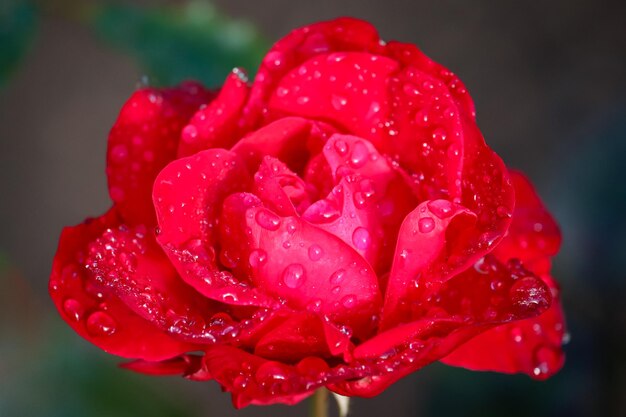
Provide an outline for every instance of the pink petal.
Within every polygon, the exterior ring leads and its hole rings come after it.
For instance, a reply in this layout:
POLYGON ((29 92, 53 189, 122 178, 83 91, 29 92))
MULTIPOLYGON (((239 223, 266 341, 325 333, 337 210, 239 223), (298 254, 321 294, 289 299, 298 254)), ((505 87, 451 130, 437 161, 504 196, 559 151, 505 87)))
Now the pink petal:
POLYGON ((143 89, 135 92, 123 107, 109 135, 107 158, 107 174, 110 197, 116 204, 124 221, 129 224, 138 224, 155 225, 155 216, 151 196, 153 182, 160 170, 168 163, 175 158, 181 130, 201 104, 208 103, 214 96, 197 83, 185 83, 176 88, 163 90, 151 89, 143 89))
POLYGON ((226 79, 217 97, 211 103, 197 111, 189 123, 182 130, 180 143, 178 145, 178 157, 185 157, 210 148, 229 148, 239 139, 243 132, 240 123, 243 107, 247 100, 249 89, 243 71, 236 68, 226 79))
POLYGON ((170 358, 185 352, 196 349, 196 345, 184 342, 171 337, 154 325, 132 311, 114 295, 100 290, 91 284, 84 266, 87 253, 87 246, 108 228, 117 227, 121 220, 116 210, 112 209, 104 215, 96 219, 90 219, 79 225, 65 228, 61 235, 57 252, 55 256, 49 285, 51 297, 64 320, 81 336, 102 349, 112 354, 129 358, 139 358, 149 361, 157 361, 170 358))
POLYGON ((246 218, 247 225, 252 231, 252 250, 263 252, 263 262, 255 262, 253 279, 256 286, 265 292, 286 301, 289 306, 296 309, 305 309, 327 315, 336 323, 352 327, 354 334, 360 337, 369 332, 374 324, 373 319, 380 305, 380 294, 376 276, 367 262, 337 237, 322 230, 297 217, 285 217, 281 218, 266 208, 249 208, 246 218))

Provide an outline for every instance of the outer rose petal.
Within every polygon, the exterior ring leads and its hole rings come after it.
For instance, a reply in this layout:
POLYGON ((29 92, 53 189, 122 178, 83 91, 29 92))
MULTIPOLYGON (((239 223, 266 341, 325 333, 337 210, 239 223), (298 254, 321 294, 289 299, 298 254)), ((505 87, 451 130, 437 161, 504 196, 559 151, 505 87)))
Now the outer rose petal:
POLYGON ((109 353, 128 358, 139 358, 150 361, 157 361, 173 357, 181 353, 195 349, 196 345, 174 339, 132 311, 114 295, 99 290, 90 283, 84 265, 88 244, 108 228, 118 226, 121 220, 116 210, 112 209, 100 218, 87 220, 82 224, 64 229, 61 235, 50 278, 50 294, 57 308, 66 322, 82 337, 109 353))
POLYGON ((178 146, 178 157, 185 157, 200 151, 212 148, 230 148, 235 141, 239 139, 242 131, 240 124, 242 110, 247 99, 249 90, 244 72, 236 68, 226 79, 217 97, 208 105, 197 112, 193 117, 190 122, 182 131, 181 140, 178 146))
POLYGON ((503 263, 512 258, 520 258, 527 263, 534 272, 541 275, 552 291, 554 300, 549 310, 537 317, 496 327, 472 339, 441 361, 450 365, 460 366, 476 370, 490 370, 508 373, 523 372, 537 379, 545 379, 557 372, 563 364, 564 356, 561 347, 565 333, 564 317, 559 299, 558 285, 546 274, 549 270, 548 257, 557 253, 560 242, 560 235, 558 227, 539 199, 530 183, 522 174, 513 172, 511 176, 516 191, 516 205, 511 226, 506 236, 493 252, 503 263))
MULTIPOLYGON (((561 349, 565 335, 564 318, 560 301, 555 297, 552 306, 540 316, 499 326, 489 330, 471 339, 441 360, 448 365, 463 367, 474 370, 487 370, 505 373, 524 373, 536 379, 545 379, 553 375, 562 367, 565 358, 561 349)), ((553 293, 558 294, 558 290, 550 280, 553 293)))
POLYGON ((232 333, 224 329, 228 327, 232 329, 237 324, 228 319, 227 306, 205 298, 181 280, 176 271, 151 234, 146 234, 146 229, 141 227, 129 230, 125 225, 113 230, 107 229, 104 234, 89 246, 89 254, 86 264, 96 282, 104 289, 111 291, 136 313, 174 337, 194 343, 213 343, 218 340, 232 341, 232 333))
POLYGON ((368 359, 381 361, 381 370, 370 377, 360 381, 349 381, 332 386, 331 389, 341 394, 371 396, 378 394, 392 383, 427 364, 445 356, 472 337, 498 324, 520 320, 543 313, 550 306, 551 296, 549 289, 541 280, 515 262, 503 266, 492 257, 486 257, 474 266, 444 283, 438 291, 426 295, 412 305, 420 319, 415 322, 394 327, 377 335, 357 347, 353 353, 356 361, 368 359))
POLYGON ((516 202, 511 225, 504 239, 494 250, 494 255, 501 259, 506 260, 513 258, 517 258, 525 262, 535 261, 542 258, 555 255, 559 249, 561 241, 561 236, 558 226, 553 218, 542 203, 529 180, 521 173, 514 171, 510 172, 512 182, 515 188, 516 202))
POLYGON ((245 221, 251 230, 252 243, 250 259, 254 269, 253 280, 256 286, 266 292, 283 299, 292 307, 298 309, 307 309, 327 315, 336 323, 344 324, 352 327, 356 336, 361 337, 370 332, 374 324, 372 320, 380 306, 381 298, 376 276, 371 267, 353 250, 337 237, 322 230, 297 217, 287 217, 281 218, 267 209, 255 207, 248 210, 245 221))
POLYGON ((193 83, 183 83, 178 88, 160 90, 154 89, 143 89, 135 92, 123 107, 109 135, 107 158, 107 173, 110 197, 115 202, 124 221, 129 224, 144 224, 150 226, 155 224, 155 216, 151 196, 153 182, 160 170, 168 163, 175 158, 181 130, 201 104, 208 103, 213 95, 199 84, 193 83))
POLYGON ((378 129, 389 116, 391 109, 388 98, 388 81, 398 69, 398 63, 391 59, 362 52, 343 52, 333 54, 316 56, 294 68, 282 79, 270 98, 268 110, 271 115, 279 115, 288 114, 326 121, 340 127, 344 130, 371 141, 380 149, 384 149, 378 129))
POLYGON ((310 58, 320 54, 325 54, 335 51, 369 51, 382 50, 376 30, 371 24, 361 20, 350 18, 341 18, 331 21, 318 23, 294 30, 275 44, 267 54, 257 74, 245 112, 251 115, 248 119, 249 123, 258 124, 266 110, 266 106, 270 96, 277 90, 277 86, 281 79, 291 70, 310 58))
POLYGON ((163 248, 183 279, 201 293, 207 297, 231 304, 250 305, 268 304, 266 300, 253 289, 236 281, 229 272, 220 270, 217 264, 215 247, 218 236, 215 226, 224 200, 229 194, 246 189, 249 177, 243 163, 233 152, 220 149, 213 149, 200 152, 190 157, 178 159, 162 170, 155 182, 153 195, 160 231, 157 240, 163 248))

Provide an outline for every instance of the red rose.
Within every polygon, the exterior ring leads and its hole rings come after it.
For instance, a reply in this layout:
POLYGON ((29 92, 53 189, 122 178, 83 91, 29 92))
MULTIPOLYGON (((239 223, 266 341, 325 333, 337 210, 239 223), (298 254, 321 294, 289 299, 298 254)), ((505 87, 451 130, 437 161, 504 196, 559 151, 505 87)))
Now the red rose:
POLYGON ((323 385, 342 395, 374 396, 400 378, 436 360, 473 369, 525 373, 542 380, 562 366, 563 321, 556 283, 550 278, 550 258, 559 250, 560 231, 523 175, 509 172, 501 160, 485 143, 477 127, 471 98, 458 78, 409 44, 381 41, 373 27, 360 20, 340 19, 300 28, 278 42, 267 55, 252 86, 235 70, 216 94, 190 82, 173 89, 137 91, 124 106, 108 140, 107 173, 113 207, 101 217, 63 230, 50 281, 50 293, 63 318, 82 336, 107 352, 136 360, 124 366, 151 374, 181 374, 197 380, 214 379, 233 394, 234 405, 298 402, 323 385))

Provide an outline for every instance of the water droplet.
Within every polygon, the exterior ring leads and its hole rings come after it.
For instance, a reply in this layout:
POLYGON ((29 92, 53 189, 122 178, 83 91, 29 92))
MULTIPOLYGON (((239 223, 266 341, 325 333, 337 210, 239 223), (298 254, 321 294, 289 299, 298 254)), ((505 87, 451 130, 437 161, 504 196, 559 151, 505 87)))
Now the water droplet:
POLYGON ((419 90, 418 89, 414 84, 410 83, 405 83, 403 86, 403 90, 406 95, 411 96, 416 96, 420 94, 419 90))
POLYGON ((523 333, 521 329, 516 327, 512 329, 511 329, 510 333, 513 340, 517 343, 521 343, 523 339, 523 333))
POLYGON ((297 98, 296 102, 301 105, 303 105, 309 102, 309 97, 305 96, 301 96, 297 98))
POLYGON ((496 213, 498 217, 503 218, 510 218, 512 215, 510 211, 507 207, 503 206, 498 206, 496 210, 496 213))
POLYGON ((63 302, 63 310, 69 317, 75 321, 79 321, 81 318, 84 312, 83 306, 76 299, 69 298, 63 302))
POLYGON ((311 300, 307 305, 307 309, 310 311, 315 312, 319 312, 321 309, 322 304, 322 300, 320 299, 313 299, 315 300, 311 300))
POLYGON ((352 240, 354 245, 357 249, 364 250, 368 249, 371 244, 371 238, 370 234, 367 229, 361 227, 357 227, 354 231, 352 236, 352 240))
POLYGON ((336 271, 330 276, 329 281, 331 285, 336 285, 340 284, 343 280, 345 276, 346 271, 344 269, 340 269, 336 271))
POLYGON ((433 131, 432 136, 435 145, 440 146, 444 145, 446 142, 447 137, 447 133, 445 129, 441 128, 438 128, 433 131))
POLYGON ((291 264, 285 268, 282 277, 283 281, 287 287, 294 289, 299 287, 305 282, 306 278, 304 267, 300 264, 291 264))
POLYGON ((267 260, 267 254, 265 250, 261 249, 255 249, 250 253, 249 257, 249 261, 250 265, 254 268, 258 268, 264 264, 267 260))
POLYGON ((273 231, 277 230, 279 227, 281 222, 280 217, 270 211, 266 209, 261 209, 257 211, 255 216, 256 222, 262 227, 268 230, 273 231))
POLYGON ((188 142, 193 142, 197 137, 198 133, 197 128, 193 125, 187 125, 183 130, 181 134, 181 139, 185 142, 190 143, 188 142))
POLYGON ((347 99, 343 97, 336 95, 333 94, 331 98, 331 103, 335 110, 341 110, 347 103, 347 99))
POLYGON ((334 144, 334 147, 337 152, 341 155, 345 155, 348 150, 348 146, 346 142, 343 140, 336 140, 334 144))
POLYGON ((357 300, 355 295, 345 295, 341 300, 342 305, 347 308, 352 308, 356 304, 356 300, 357 300))
POLYGON ((128 150, 126 146, 122 144, 119 144, 114 146, 111 150, 111 158, 114 163, 121 163, 125 162, 129 155, 128 150))
POLYGON ((309 258, 313 261, 317 261, 321 259, 322 258, 324 253, 322 248, 318 245, 315 244, 310 246, 308 250, 308 254, 309 258))
POLYGON ((114 334, 116 330, 116 324, 112 317, 108 314, 101 311, 96 311, 90 315, 87 319, 86 326, 88 332, 93 336, 108 336, 114 334))
POLYGON ((430 217, 424 217, 419 220, 418 225, 419 231, 422 233, 430 233, 435 227, 435 221, 430 217))
POLYGON ((453 213, 453 207, 451 202, 447 200, 436 200, 428 202, 427 205, 428 209, 438 218, 443 219, 450 217, 453 213))
POLYGON ((284 62, 284 58, 283 53, 282 53, 278 51, 270 51, 266 56, 263 62, 266 65, 272 69, 276 69, 282 66, 284 62))
POLYGON ((369 157, 369 152, 366 145, 361 141, 357 141, 354 145, 353 149, 350 156, 350 161, 351 165, 355 168, 359 168, 363 166, 367 161, 368 155, 369 157))

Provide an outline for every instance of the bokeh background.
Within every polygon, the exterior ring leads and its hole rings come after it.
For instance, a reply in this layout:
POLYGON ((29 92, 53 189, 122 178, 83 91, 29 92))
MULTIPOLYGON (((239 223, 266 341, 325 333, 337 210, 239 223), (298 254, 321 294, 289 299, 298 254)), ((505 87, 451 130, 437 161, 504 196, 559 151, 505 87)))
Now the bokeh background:
POLYGON ((0 416, 169 416, 304 416, 307 407, 251 407, 236 412, 215 383, 195 383, 176 378, 149 378, 116 368, 118 361, 79 338, 60 319, 47 295, 48 274, 61 227, 104 212, 108 206, 104 165, 107 134, 124 100, 141 84, 169 84, 191 77, 217 87, 232 66, 243 66, 253 72, 268 45, 297 26, 342 15, 358 16, 374 22, 384 38, 417 43, 425 52, 457 73, 466 83, 476 103, 479 124, 490 145, 512 166, 526 171, 563 227, 564 245, 555 262, 555 274, 561 282, 571 339, 564 370, 547 382, 535 382, 526 377, 471 372, 435 364, 403 380, 375 399, 354 399, 351 416, 359 417, 387 415, 430 417, 461 416, 626 416, 626 123, 626 2, 589 0, 510 1, 398 0, 373 1, 355 0, 171 1, 122 1, 2 0, 0 4, 0 416))

